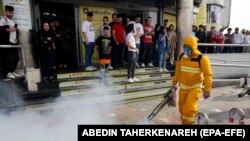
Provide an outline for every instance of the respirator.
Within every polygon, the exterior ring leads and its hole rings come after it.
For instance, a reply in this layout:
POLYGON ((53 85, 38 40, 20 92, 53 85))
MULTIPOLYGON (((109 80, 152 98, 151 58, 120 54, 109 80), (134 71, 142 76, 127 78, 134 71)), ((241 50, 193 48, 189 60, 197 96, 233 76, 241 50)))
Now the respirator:
POLYGON ((184 53, 183 57, 187 58, 192 55, 192 49, 190 47, 186 46, 184 46, 184 53))

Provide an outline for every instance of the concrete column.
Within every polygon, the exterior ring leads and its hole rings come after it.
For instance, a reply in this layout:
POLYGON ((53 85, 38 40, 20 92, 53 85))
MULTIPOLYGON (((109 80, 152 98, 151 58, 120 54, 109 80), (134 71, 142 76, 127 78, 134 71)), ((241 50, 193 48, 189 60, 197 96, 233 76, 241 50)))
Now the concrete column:
POLYGON ((161 24, 162 24, 164 19, 163 20, 164 10, 165 0, 161 0, 160 6, 158 7, 160 7, 159 10, 159 21, 157 21, 161 24))
POLYGON ((178 4, 177 7, 177 35, 178 39, 177 48, 177 56, 179 56, 183 51, 183 41, 186 36, 191 34, 192 32, 192 28, 193 10, 193 0, 176 0, 178 1, 177 4, 178 4))
POLYGON ((34 37, 33 32, 29 31, 20 31, 19 36, 19 40, 21 45, 23 49, 24 57, 23 55, 25 62, 25 67, 24 69, 25 75, 28 91, 36 91, 38 90, 37 83, 41 81, 40 69, 35 69, 36 65, 35 64, 34 52, 33 37, 34 37))
POLYGON ((158 14, 157 18, 157 22, 155 23, 159 23, 162 24, 163 22, 164 7, 164 0, 156 0, 156 5, 158 9, 157 15, 158 14))
POLYGON ((33 44, 32 40, 33 36, 31 31, 20 31, 19 34, 19 38, 18 36, 21 47, 22 46, 24 53, 24 59, 26 64, 25 65, 26 68, 35 68, 34 54, 33 51, 33 44))

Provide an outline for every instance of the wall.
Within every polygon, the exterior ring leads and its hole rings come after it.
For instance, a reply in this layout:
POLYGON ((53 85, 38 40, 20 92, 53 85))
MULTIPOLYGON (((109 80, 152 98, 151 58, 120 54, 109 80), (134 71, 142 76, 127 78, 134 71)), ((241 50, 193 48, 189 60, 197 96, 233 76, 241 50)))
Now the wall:
MULTIPOLYGON (((217 20, 219 22, 214 23, 210 22, 211 17, 208 21, 207 28, 209 31, 211 26, 215 26, 217 31, 222 28, 223 29, 227 28, 228 27, 230 22, 231 6, 231 0, 218 0, 220 1, 207 0, 208 7, 208 11, 210 6, 211 7, 210 10, 211 8, 210 12, 211 11, 215 8, 213 7, 218 7, 216 8, 217 10, 216 15, 219 16, 217 20)), ((209 15, 208 16, 209 18, 209 15)))
POLYGON ((202 1, 199 8, 199 12, 196 16, 196 24, 197 26, 202 25, 206 25, 207 21, 207 3, 206 5, 207 0, 202 0, 202 1))
POLYGON ((229 26, 230 22, 231 10, 231 6, 232 0, 225 0, 224 3, 224 7, 226 8, 223 8, 222 15, 221 16, 221 20, 222 18, 221 22, 223 26, 223 28, 227 28, 229 26))
MULTIPOLYGON (((151 25, 155 26, 157 22, 157 12, 148 12, 148 16, 152 18, 152 20, 151 25)), ((142 20, 143 20, 143 19, 142 18, 142 20)))
POLYGON ((4 8, 2 0, 0 0, 0 16, 3 16, 4 14, 4 8))
POLYGON ((18 26, 19 32, 20 30, 23 31, 28 31, 32 29, 31 13, 30 4, 30 0, 3 0, 3 4, 5 5, 9 5, 14 7, 15 8, 14 12, 14 16, 13 19, 18 26))
MULTIPOLYGON (((207 4, 219 5, 223 6, 224 2, 224 0, 207 0, 207 4)), ((227 1, 228 0, 226 0, 226 1, 227 1)))
POLYGON ((168 19, 168 26, 171 24, 173 24, 175 29, 176 29, 176 16, 171 14, 165 13, 164 12, 163 21, 166 19, 168 19))
POLYGON ((247 60, 249 60, 250 53, 228 53, 224 54, 207 54, 209 57, 211 61, 211 63, 228 64, 248 65, 249 65, 249 67, 242 67, 236 66, 238 67, 233 67, 227 66, 228 67, 217 66, 213 66, 212 64, 212 69, 215 77, 219 77, 234 76, 244 76, 250 74, 250 65, 250 61, 246 61, 247 60), (226 62, 222 61, 215 60, 213 59, 218 59, 227 60, 226 62), (230 60, 234 60, 234 62, 230 62, 230 60), (245 60, 245 61, 246 62, 242 62, 242 60, 245 60))

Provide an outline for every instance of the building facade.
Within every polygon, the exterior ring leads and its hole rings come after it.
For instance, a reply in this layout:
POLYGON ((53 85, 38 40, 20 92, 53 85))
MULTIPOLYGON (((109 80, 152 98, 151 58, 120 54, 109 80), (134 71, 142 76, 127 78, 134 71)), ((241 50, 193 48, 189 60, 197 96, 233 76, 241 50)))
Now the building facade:
MULTIPOLYGON (((179 52, 181 52, 181 41, 187 34, 191 32, 192 24, 218 25, 219 28, 229 26, 229 21, 220 20, 225 17, 225 12, 229 18, 231 15, 224 9, 230 9, 231 0, 223 1, 225 0, 193 0, 195 1, 185 0, 70 0, 72 1, 66 0, 0 0, 0 15, 5 14, 3 9, 5 5, 11 5, 15 7, 15 15, 14 20, 17 22, 19 30, 19 40, 24 52, 24 56, 23 57, 26 63, 25 69, 34 68, 39 68, 39 64, 37 52, 37 41, 36 34, 41 28, 41 24, 44 22, 50 22, 53 20, 58 20, 63 28, 67 28, 70 32, 72 42, 71 49, 69 53, 71 57, 70 62, 72 67, 76 67, 84 64, 84 51, 82 40, 81 24, 86 18, 86 11, 90 11, 94 12, 93 21, 96 31, 101 24, 103 16, 108 16, 110 22, 113 21, 111 17, 113 13, 122 14, 124 22, 127 16, 141 15, 143 24, 146 17, 152 17, 152 25, 158 23, 163 24, 164 19, 168 19, 170 24, 172 24, 176 27, 179 38, 179 52), (221 11, 215 13, 220 13, 213 17, 211 13, 216 10, 221 11), (189 6, 189 11, 185 10, 185 6, 189 6)), ((97 61, 98 56, 96 52, 93 57, 93 61, 97 61)))

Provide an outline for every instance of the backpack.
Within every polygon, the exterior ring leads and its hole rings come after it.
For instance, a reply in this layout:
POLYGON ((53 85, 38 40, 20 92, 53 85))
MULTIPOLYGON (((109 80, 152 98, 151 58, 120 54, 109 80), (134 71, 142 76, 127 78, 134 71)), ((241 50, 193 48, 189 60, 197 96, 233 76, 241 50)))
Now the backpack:
MULTIPOLYGON (((196 62, 198 62, 199 63, 199 67, 200 67, 200 62, 202 58, 202 54, 199 54, 197 58, 191 58, 191 61, 196 62)), ((179 61, 180 61, 184 54, 183 52, 179 57, 179 61)))

